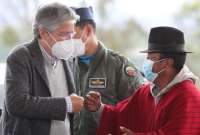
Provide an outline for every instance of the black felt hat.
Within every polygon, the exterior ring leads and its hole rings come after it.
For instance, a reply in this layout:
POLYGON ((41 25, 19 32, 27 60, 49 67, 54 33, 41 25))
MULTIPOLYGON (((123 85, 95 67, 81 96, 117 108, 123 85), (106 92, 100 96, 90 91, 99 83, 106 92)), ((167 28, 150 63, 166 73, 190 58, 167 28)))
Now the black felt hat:
POLYGON ((144 51, 141 51, 141 53, 190 53, 192 52, 185 51, 184 48, 185 41, 184 40, 184 33, 176 28, 163 26, 164 27, 156 27, 151 29, 148 42, 148 49, 144 51))

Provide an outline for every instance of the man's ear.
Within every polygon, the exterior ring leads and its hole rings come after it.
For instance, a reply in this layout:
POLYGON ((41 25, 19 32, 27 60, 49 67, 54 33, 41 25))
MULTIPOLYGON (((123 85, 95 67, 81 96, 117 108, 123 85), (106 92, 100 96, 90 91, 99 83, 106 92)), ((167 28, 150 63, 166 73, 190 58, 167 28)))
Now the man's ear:
POLYGON ((94 31, 93 27, 89 24, 87 25, 88 27, 88 36, 91 36, 94 32, 94 31))
POLYGON ((171 66, 169 67, 173 66, 174 62, 175 61, 171 58, 170 58, 168 59, 167 60, 167 66, 171 66))
POLYGON ((48 32, 42 27, 38 27, 38 31, 40 38, 44 39, 45 38, 48 36, 48 32))
POLYGON ((94 31, 93 27, 89 24, 88 24, 84 27, 86 30, 87 34, 86 34, 88 37, 92 35, 94 32, 94 31))
POLYGON ((93 29, 92 28, 88 23, 86 26, 85 24, 85 26, 82 31, 83 31, 82 36, 83 34, 82 39, 82 41, 85 42, 89 39, 87 38, 90 38, 92 34, 93 29))

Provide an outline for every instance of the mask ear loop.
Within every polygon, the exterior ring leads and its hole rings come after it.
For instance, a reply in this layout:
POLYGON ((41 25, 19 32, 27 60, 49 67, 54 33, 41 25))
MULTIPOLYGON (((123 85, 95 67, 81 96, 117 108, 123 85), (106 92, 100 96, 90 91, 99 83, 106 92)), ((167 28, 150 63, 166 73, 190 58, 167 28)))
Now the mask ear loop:
POLYGON ((165 70, 167 68, 163 68, 162 70, 157 73, 158 74, 159 74, 165 70))
POLYGON ((54 42, 58 42, 57 41, 52 35, 49 31, 47 31, 48 35, 52 38, 54 42))
MULTIPOLYGON (((42 39, 42 43, 43 41, 51 51, 52 49, 49 45, 46 40, 42 39)), ((45 53, 47 54, 46 50, 45 53)), ((42 48, 45 50, 43 47, 42 48)), ((49 54, 48 53, 48 55, 49 55, 49 54)))
MULTIPOLYGON (((52 48, 51 47, 46 40, 42 39, 41 41, 45 44, 46 44, 49 49, 50 49, 51 53, 51 54, 50 56, 42 45, 41 44, 41 49, 43 49, 45 54, 51 59, 51 63, 53 66, 55 68, 57 61, 55 61, 50 57, 54 57, 52 58, 57 59, 56 57, 52 55, 52 48)), ((56 42, 55 38, 51 35, 52 34, 48 32, 50 31, 46 30, 49 36, 56 42)), ((40 25, 39 28, 44 29, 46 29, 40 25)))
POLYGON ((41 25, 37 27, 39 28, 37 29, 42 29, 46 31, 51 38, 52 38, 54 42, 58 42, 57 41, 47 29, 41 25))
MULTIPOLYGON (((154 64, 158 62, 164 61, 165 60, 169 58, 165 58, 160 60, 159 60, 153 63, 154 64)), ((162 69, 157 73, 159 75, 161 73, 165 70, 166 70, 166 67, 162 69)))
MULTIPOLYGON (((43 40, 43 41, 48 47, 51 51, 51 55, 52 53, 52 47, 50 46, 49 45, 46 40, 43 40)), ((48 31, 47 31, 48 35, 52 38, 55 43, 58 41, 52 36, 52 34, 48 31)), ((52 55, 52 57, 56 58, 56 57, 52 55)))
MULTIPOLYGON (((53 40, 55 42, 57 41, 55 39, 47 29, 41 25, 37 27, 40 29, 44 29, 53 40)), ((52 51, 51 45, 50 47, 48 43, 46 40, 42 39, 41 41, 45 43, 50 50, 52 51)), ((49 55, 43 47, 42 47, 45 51, 45 53, 49 55)))
POLYGON ((83 41, 84 45, 86 45, 89 39, 89 38, 88 36, 85 42, 84 43, 83 41))
POLYGON ((85 45, 86 45, 89 39, 89 37, 88 35, 85 41, 83 41, 83 35, 87 32, 83 31, 83 33, 82 33, 80 38, 81 40, 84 44, 85 45))
MULTIPOLYGON (((53 66, 53 68, 55 68, 57 61, 55 61, 50 57, 53 57, 54 59, 58 59, 56 57, 52 55, 53 56, 50 56, 42 46, 41 47, 44 51, 45 54, 51 59, 51 63, 53 66)), ((52 51, 51 47, 49 45, 46 40, 42 40, 42 42, 44 42, 51 51, 52 51)))
POLYGON ((86 51, 86 45, 89 39, 89 37, 86 38, 85 42, 83 42, 82 38, 83 40, 83 32, 80 39, 81 40, 84 46, 84 50, 85 48, 84 53, 85 55, 86 51))

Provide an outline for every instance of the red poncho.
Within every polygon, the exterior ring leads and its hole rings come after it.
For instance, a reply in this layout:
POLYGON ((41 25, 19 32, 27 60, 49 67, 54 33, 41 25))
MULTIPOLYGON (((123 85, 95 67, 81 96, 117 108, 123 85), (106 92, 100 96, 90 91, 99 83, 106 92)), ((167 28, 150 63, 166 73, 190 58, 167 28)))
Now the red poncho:
POLYGON ((113 106, 105 105, 101 118, 99 127, 96 135, 108 135, 109 132, 113 135, 122 135, 119 129, 119 126, 123 126, 130 129, 134 132, 134 135, 200 135, 200 93, 192 82, 187 80, 173 86, 169 92, 164 95, 156 105, 154 99, 150 92, 150 85, 146 85, 138 90, 133 96, 119 103, 115 107, 113 106))

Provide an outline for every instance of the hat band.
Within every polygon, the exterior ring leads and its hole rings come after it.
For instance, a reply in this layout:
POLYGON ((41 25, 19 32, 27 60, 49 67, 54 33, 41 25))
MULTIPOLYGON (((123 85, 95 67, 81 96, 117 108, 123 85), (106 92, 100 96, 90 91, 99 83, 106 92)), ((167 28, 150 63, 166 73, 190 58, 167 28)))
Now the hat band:
POLYGON ((159 44, 149 43, 148 49, 149 51, 154 50, 156 50, 164 52, 170 52, 168 51, 177 52, 185 52, 184 48, 184 44, 175 44, 175 43, 163 45, 159 44))

